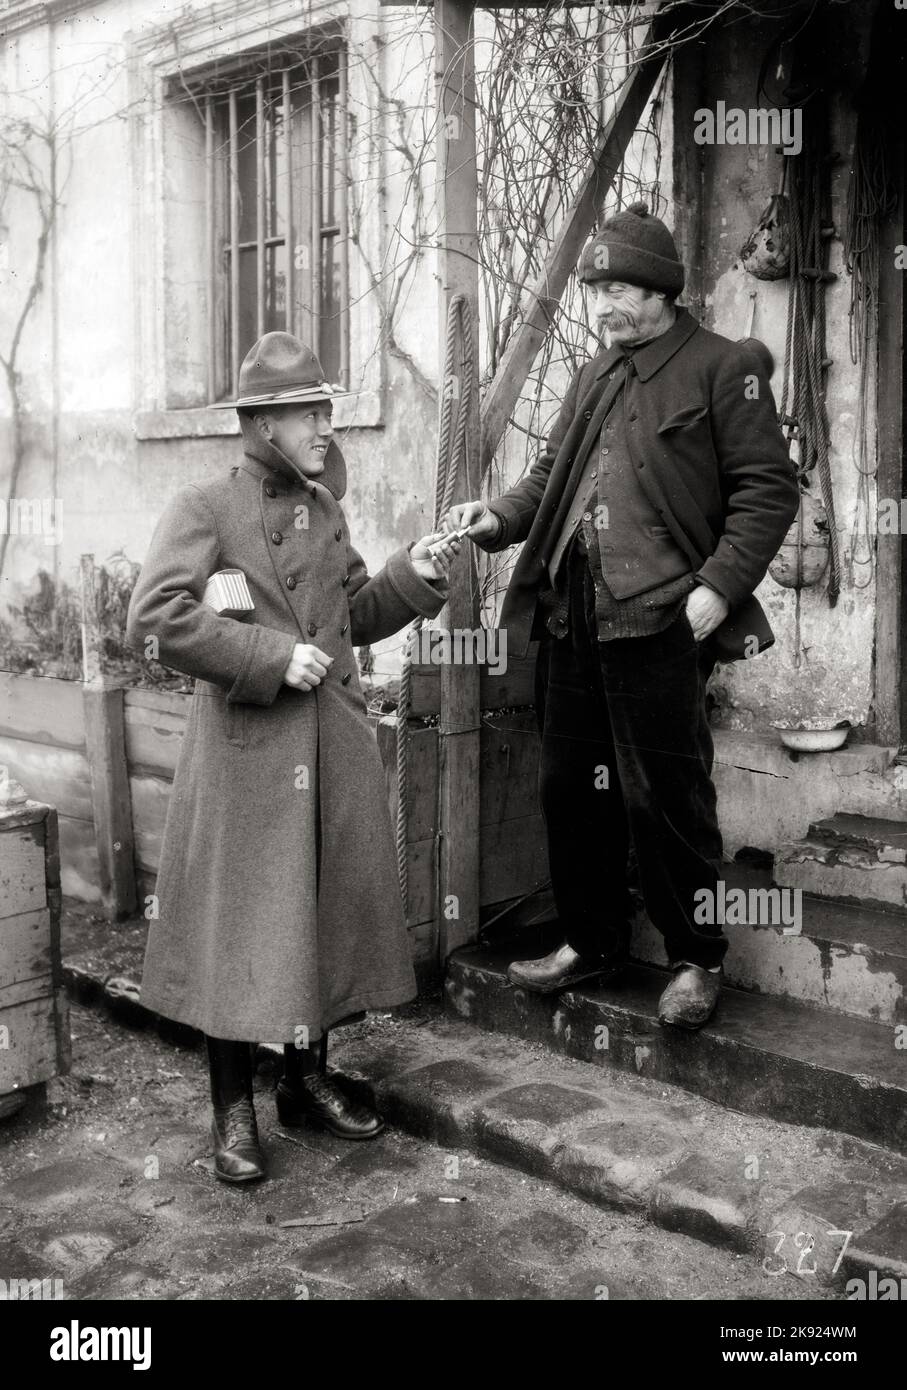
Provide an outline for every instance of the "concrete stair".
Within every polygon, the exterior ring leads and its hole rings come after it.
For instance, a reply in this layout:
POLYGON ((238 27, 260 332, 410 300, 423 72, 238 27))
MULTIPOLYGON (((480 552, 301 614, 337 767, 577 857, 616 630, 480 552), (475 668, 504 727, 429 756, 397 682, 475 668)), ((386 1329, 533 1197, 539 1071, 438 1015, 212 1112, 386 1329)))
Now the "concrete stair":
POLYGON ((892 911, 905 911, 907 907, 907 826, 904 822, 849 814, 839 814, 811 824, 804 839, 780 845, 774 856, 774 880, 778 885, 799 888, 805 893, 842 902, 876 906, 892 911))
POLYGON ((510 960, 544 954, 559 940, 558 926, 549 924, 520 936, 519 941, 456 951, 447 968, 446 1007, 450 1015, 497 1034, 509 1034, 568 1057, 677 1086, 729 1108, 801 1125, 827 1127, 906 1154, 907 1148, 907 1040, 891 1022, 876 1022, 789 997, 726 988, 713 1021, 697 1034, 666 1028, 657 1021, 657 1002, 668 978, 665 972, 641 965, 631 965, 620 979, 603 988, 584 988, 543 997, 511 986, 505 971, 510 960))
POLYGON ((492 1032, 510 1034, 565 1056, 676 1086, 734 1110, 801 1125, 830 1128, 907 1154, 907 822, 839 814, 811 825, 804 840, 782 846, 773 858, 756 855, 722 869, 724 900, 744 905, 743 921, 726 918, 725 988, 717 1013, 707 1028, 694 1035, 659 1025, 656 1005, 668 979, 662 939, 640 910, 633 932, 633 966, 605 988, 582 988, 546 998, 511 986, 505 972, 510 960, 543 955, 563 938, 556 921, 533 925, 514 937, 457 952, 447 967, 446 1006, 450 1015, 492 1032))
MULTIPOLYGON (((907 1023, 907 914, 810 896, 803 892, 800 932, 791 932, 781 925, 727 925, 724 929, 730 945, 725 961, 725 979, 732 986, 850 1014, 884 1024, 907 1023)), ((634 928, 633 955, 639 962, 662 967, 666 962, 661 936, 641 913, 634 928)), ((725 866, 723 874, 728 889, 761 890, 773 887, 770 870, 735 864, 725 866)))

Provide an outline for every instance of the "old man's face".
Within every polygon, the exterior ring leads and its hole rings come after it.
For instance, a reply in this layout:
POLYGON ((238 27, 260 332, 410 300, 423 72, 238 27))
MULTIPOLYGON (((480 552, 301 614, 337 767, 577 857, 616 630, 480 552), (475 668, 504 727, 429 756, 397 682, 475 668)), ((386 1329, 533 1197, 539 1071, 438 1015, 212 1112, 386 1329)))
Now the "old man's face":
POLYGON ((619 281, 596 281, 586 287, 591 298, 591 309, 596 319, 599 332, 604 337, 607 347, 612 342, 629 346, 651 339, 660 331, 666 310, 665 294, 619 281))

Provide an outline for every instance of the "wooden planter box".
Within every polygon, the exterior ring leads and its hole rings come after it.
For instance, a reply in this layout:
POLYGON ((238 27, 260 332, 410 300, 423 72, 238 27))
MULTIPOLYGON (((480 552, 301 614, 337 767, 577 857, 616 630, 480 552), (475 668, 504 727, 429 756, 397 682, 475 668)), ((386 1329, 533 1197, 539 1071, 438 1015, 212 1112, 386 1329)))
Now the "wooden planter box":
POLYGON ((87 901, 100 901, 99 870, 91 796, 91 773, 87 755, 82 684, 75 681, 0 672, 0 764, 8 765, 10 776, 21 783, 30 797, 54 807, 58 813, 63 893, 87 901))
POLYGON ((61 900, 57 816, 54 808, 31 801, 22 806, 0 808, 0 1115, 16 1107, 15 1102, 25 1091, 69 1070, 70 1050, 67 1004, 62 986, 59 925, 61 900))

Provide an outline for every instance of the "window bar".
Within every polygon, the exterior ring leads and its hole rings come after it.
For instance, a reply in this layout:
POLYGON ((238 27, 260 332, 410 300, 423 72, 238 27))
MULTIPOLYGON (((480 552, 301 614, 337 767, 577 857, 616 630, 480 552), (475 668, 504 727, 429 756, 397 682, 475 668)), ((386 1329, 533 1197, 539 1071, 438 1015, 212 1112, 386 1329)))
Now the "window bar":
POLYGON ((205 103, 205 149, 206 173, 205 196, 206 222, 207 321, 207 393, 209 403, 213 403, 217 398, 216 328, 215 198, 214 129, 214 108, 212 96, 207 96, 205 103))
POLYGON ((340 298, 339 311, 341 384, 348 389, 350 380, 349 345, 349 256, 348 197, 349 179, 348 168, 347 65, 346 49, 342 46, 338 56, 339 78, 338 112, 336 137, 340 146, 339 151, 340 184, 339 195, 340 249, 340 298))
POLYGON ((285 223, 286 329, 291 334, 296 332, 295 313, 295 222, 294 218, 291 137, 292 132, 291 117, 292 111, 290 89, 290 70, 285 68, 282 75, 282 99, 285 155, 286 199, 285 223))
POLYGON ((237 97, 235 88, 229 91, 229 155, 230 209, 230 314, 231 340, 231 377, 233 393, 237 395, 240 357, 239 284, 239 198, 238 161, 237 110, 237 97))
POLYGON ((320 83, 319 60, 314 56, 311 61, 311 120, 312 210, 310 236, 311 254, 311 280, 312 344, 315 353, 320 359, 321 277, 321 207, 322 193, 320 83))
POLYGON ((256 250, 257 304, 256 335, 259 339, 265 331, 266 261, 265 241, 266 231, 265 218, 266 214, 265 159, 265 125, 263 80, 259 78, 256 82, 256 250))

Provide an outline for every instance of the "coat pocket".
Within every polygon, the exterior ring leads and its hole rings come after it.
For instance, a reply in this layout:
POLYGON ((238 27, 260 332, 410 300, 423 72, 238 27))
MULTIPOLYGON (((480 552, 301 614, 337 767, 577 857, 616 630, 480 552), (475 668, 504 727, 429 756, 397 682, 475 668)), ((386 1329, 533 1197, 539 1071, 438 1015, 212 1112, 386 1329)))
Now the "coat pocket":
POLYGON ((657 432, 663 434, 690 427, 704 420, 708 414, 708 406, 700 402, 677 412, 659 426, 657 432))
POLYGON ((225 702, 225 740, 232 746, 240 748, 245 746, 247 734, 247 705, 242 702, 225 702))

